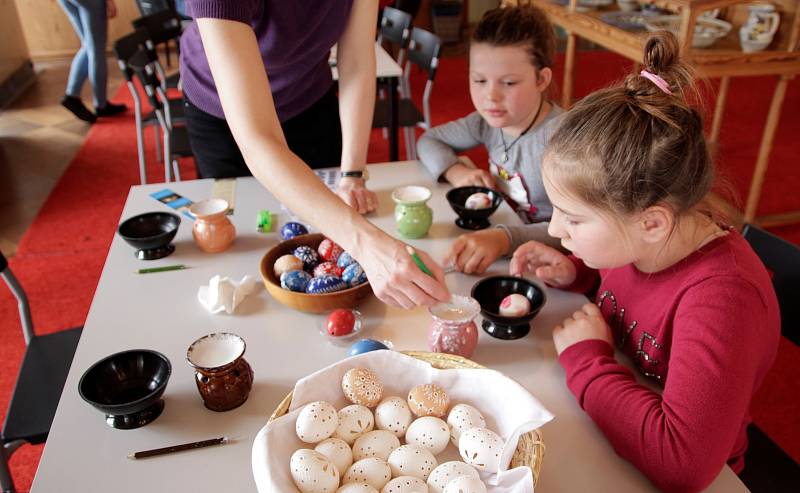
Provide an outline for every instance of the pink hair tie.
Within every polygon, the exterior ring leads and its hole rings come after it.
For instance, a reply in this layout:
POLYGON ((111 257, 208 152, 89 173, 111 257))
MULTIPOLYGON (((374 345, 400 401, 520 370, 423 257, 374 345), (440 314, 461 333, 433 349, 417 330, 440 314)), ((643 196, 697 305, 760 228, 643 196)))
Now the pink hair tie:
POLYGON ((673 94, 669 88, 669 85, 664 79, 657 75, 649 72, 643 69, 640 73, 641 76, 646 78, 652 82, 663 92, 669 95, 673 94))

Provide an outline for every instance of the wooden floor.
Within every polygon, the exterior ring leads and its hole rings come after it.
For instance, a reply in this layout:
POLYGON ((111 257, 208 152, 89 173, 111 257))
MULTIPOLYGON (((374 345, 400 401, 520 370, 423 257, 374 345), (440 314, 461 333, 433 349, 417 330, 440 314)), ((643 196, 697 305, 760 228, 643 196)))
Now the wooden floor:
MULTIPOLYGON (((0 111, 0 250, 8 257, 13 256, 20 240, 32 222, 40 208, 83 142, 91 126, 79 120, 59 104, 64 94, 69 68, 69 60, 43 62, 35 64, 36 82, 10 105, 0 111)), ((123 79, 115 62, 108 61, 108 94, 113 96, 123 79)), ((88 80, 83 89, 82 98, 91 109, 91 87, 88 80)))

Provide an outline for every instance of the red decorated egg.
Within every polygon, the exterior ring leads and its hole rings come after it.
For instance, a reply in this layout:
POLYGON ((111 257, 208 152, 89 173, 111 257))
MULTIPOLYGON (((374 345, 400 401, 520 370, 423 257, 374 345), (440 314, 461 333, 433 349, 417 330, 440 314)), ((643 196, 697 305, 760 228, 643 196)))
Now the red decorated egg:
POLYGON ((530 310, 530 301, 524 296, 516 293, 507 296, 501 301, 499 309, 499 315, 506 317, 519 317, 527 314, 530 310))
POLYGON ((313 277, 330 276, 341 277, 343 269, 339 268, 334 262, 323 262, 313 269, 313 277))
POLYGON ((343 336, 349 334, 354 330, 356 319, 352 311, 347 309, 336 309, 328 316, 327 323, 327 330, 330 335, 337 336, 343 336))
POLYGON ((343 251, 342 247, 335 243, 331 239, 325 238, 319 245, 318 252, 324 261, 327 261, 335 263, 343 251))

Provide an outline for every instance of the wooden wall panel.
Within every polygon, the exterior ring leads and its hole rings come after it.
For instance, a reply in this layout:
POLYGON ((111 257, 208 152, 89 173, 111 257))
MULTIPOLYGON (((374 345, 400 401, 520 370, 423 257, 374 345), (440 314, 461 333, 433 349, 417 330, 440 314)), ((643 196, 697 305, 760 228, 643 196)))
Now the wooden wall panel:
POLYGON ((4 81, 25 63, 30 58, 25 40, 20 24, 15 7, 14 0, 0 0, 0 10, 3 14, 0 18, 0 33, 2 33, 2 43, 0 43, 0 84, 4 81))

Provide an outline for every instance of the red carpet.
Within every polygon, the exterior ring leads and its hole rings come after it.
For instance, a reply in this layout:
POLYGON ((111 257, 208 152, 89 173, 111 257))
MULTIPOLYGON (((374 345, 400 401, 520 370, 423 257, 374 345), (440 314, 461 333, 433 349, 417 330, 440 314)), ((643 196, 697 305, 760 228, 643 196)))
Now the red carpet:
MULTIPOLYGON (((81 325, 85 319, 130 186, 138 183, 133 117, 131 113, 123 117, 99 122, 93 126, 84 144, 51 194, 11 260, 11 266, 29 294, 35 326, 40 333, 81 325)), ((732 80, 721 138, 720 169, 745 198, 775 81, 771 78, 745 78, 732 80)), ((793 368, 800 359, 799 349, 789 343, 782 346, 778 362, 754 401, 753 415, 763 429, 796 459, 800 459, 800 429, 795 422, 800 410, 800 387, 793 368)), ((796 78, 789 87, 772 154, 759 213, 770 213, 800 208, 800 174, 795 167, 799 147, 796 136, 800 134, 800 116, 789 108, 800 108, 800 83, 796 78)), ((465 115, 472 109, 467 87, 467 66, 462 58, 447 58, 441 62, 431 99, 434 125, 465 115)), ((4 415, 23 349, 23 344, 15 303, 8 290, 0 287, 0 336, 3 342, 0 360, 0 419, 4 415)), ((593 52, 579 54, 575 93, 580 97, 623 76, 629 69, 630 63, 610 53, 593 52)), ((42 447, 24 446, 11 457, 12 472, 21 492, 29 489, 42 447)), ((387 161, 388 144, 376 130, 370 140, 369 162, 387 161)), ((154 160, 153 144, 148 142, 149 179, 161 180, 164 168, 154 160)), ((800 245, 800 224, 773 231, 800 245)), ((191 161, 182 164, 183 179, 195 177, 191 161)), ((476 163, 485 163, 485 151, 477 150, 469 153, 476 163)), ((415 100, 420 101, 424 80, 414 80, 415 100)), ((115 100, 131 103, 126 89, 122 88, 115 100)), ((554 80, 561 81, 561 74, 558 70, 554 80)), ((404 154, 401 141, 401 160, 404 154)))

